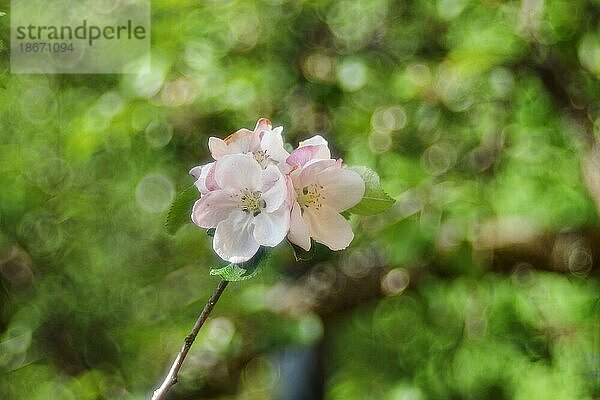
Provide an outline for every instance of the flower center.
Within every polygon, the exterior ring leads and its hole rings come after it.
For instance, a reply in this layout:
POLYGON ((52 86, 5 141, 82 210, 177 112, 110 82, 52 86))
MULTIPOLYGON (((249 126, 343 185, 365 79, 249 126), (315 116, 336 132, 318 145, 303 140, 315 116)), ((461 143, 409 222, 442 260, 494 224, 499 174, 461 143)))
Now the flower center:
POLYGON ((313 207, 317 209, 321 208, 322 202, 325 198, 321 192, 323 189, 323 185, 312 184, 302 188, 301 190, 297 190, 297 200, 301 207, 306 208, 313 207))
POLYGON ((253 156, 256 161, 262 166, 260 167, 266 168, 269 158, 269 156, 265 150, 258 150, 260 151, 253 152, 253 156))
POLYGON ((266 205, 265 201, 261 198, 262 193, 259 191, 252 191, 248 189, 243 189, 240 193, 240 197, 241 203, 240 208, 244 211, 248 212, 253 213, 254 216, 258 215, 261 211, 266 205))

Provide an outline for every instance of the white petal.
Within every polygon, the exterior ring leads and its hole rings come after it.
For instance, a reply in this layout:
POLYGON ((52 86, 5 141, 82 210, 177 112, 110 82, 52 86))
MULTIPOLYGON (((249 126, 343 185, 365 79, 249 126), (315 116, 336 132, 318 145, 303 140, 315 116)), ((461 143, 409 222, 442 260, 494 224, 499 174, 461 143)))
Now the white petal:
POLYGON ((282 175, 276 166, 272 165, 268 165, 262 172, 261 178, 263 191, 264 191, 271 187, 280 179, 282 175))
POLYGON ((310 236, 316 241, 321 243, 333 250, 341 250, 346 248, 353 239, 354 235, 348 221, 334 209, 324 204, 320 209, 310 208, 306 209, 303 215, 304 221, 308 224, 310 236))
POLYGON ((326 169, 337 165, 338 163, 336 160, 330 159, 328 160, 311 160, 305 164, 303 168, 297 173, 292 174, 292 178, 294 185, 295 189, 300 189, 312 183, 315 183, 316 175, 326 169))
POLYGON ((249 260, 258 250, 260 246, 254 238, 253 233, 252 215, 240 210, 231 213, 227 219, 222 221, 217 225, 213 242, 213 247, 216 253, 223 259, 232 263, 240 263, 249 260))
POLYGON ((211 153, 213 159, 217 160, 229 153, 228 147, 226 143, 222 139, 215 137, 210 137, 208 141, 208 146, 211 153))
POLYGON ((347 210, 360 202, 363 197, 365 189, 365 185, 363 180, 358 173, 351 170, 334 166, 324 170, 316 176, 316 183, 323 186, 322 194, 324 198, 323 202, 329 205, 339 212, 347 210))
POLYGON ((225 138, 224 141, 228 147, 228 154, 236 154, 252 152, 256 150, 258 146, 258 142, 254 138, 255 136, 253 132, 248 130, 249 129, 242 128, 225 138))
POLYGON ((218 223, 226 219, 232 211, 239 210, 239 202, 224 190, 216 190, 202 195, 202 196, 199 200, 195 202, 192 212, 192 221, 197 225, 204 228, 212 228, 217 227, 218 223))
POLYGON ((291 176, 287 175, 284 176, 286 183, 286 188, 288 195, 286 199, 286 203, 291 207, 291 206, 296 200, 297 196, 293 185, 293 181, 291 176))
POLYGON ((259 150, 259 146, 260 142, 257 135, 247 129, 240 129, 227 137, 223 140, 216 137, 210 137, 208 144, 212 157, 217 160, 228 154, 243 154, 254 151, 259 150))
POLYGON ((323 145, 327 146, 328 142, 320 135, 316 135, 312 137, 303 141, 299 142, 299 147, 307 146, 312 145, 323 145))
POLYGON ((288 236, 289 241, 295 244, 307 251, 310 250, 311 244, 310 236, 307 225, 302 217, 300 205, 295 201, 291 211, 290 226, 288 236))
POLYGON ((262 184, 261 180, 262 168, 252 156, 239 154, 234 154, 225 156, 216 162, 215 169, 215 179, 220 188, 226 188, 230 190, 238 190, 246 188, 253 191, 261 189, 262 184))
POLYGON ((288 196, 286 181, 284 177, 275 166, 269 166, 264 170, 262 179, 263 183, 262 190, 263 192, 261 198, 266 204, 265 211, 272 212, 280 208, 283 203, 287 200, 288 196))
POLYGON ((284 148, 283 140, 281 134, 282 128, 280 127, 270 131, 266 131, 262 137, 261 142, 261 148, 265 151, 269 158, 279 163, 283 163, 288 158, 289 154, 284 148))
POLYGON ((265 118, 260 118, 255 126, 254 131, 255 134, 259 134, 258 135, 260 139, 265 131, 270 131, 272 127, 271 121, 269 119, 265 118))
POLYGON ((279 244, 285 237, 289 229, 290 219, 290 210, 286 207, 282 207, 273 213, 263 212, 254 217, 255 228, 254 226, 254 236, 256 241, 261 245, 273 247, 279 244))

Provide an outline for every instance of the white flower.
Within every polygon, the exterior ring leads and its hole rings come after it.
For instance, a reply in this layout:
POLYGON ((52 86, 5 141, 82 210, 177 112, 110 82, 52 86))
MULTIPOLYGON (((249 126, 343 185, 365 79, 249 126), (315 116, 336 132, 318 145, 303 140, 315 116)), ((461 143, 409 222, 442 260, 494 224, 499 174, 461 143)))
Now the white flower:
POLYGON ((269 164, 264 169, 251 154, 224 154, 211 166, 200 167, 200 177, 206 168, 208 173, 203 182, 204 187, 216 185, 214 189, 204 192, 193 208, 192 221, 197 225, 204 228, 216 228, 213 243, 214 250, 224 260, 234 263, 239 263, 249 260, 258 250, 261 245, 274 247, 284 239, 289 227, 290 213, 286 180, 277 167, 269 164), (207 178, 212 174, 213 178, 207 178))
MULTIPOLYGON (((287 173, 291 168, 284 163, 290 154, 283 148, 282 127, 272 128, 271 122, 265 118, 260 118, 253 131, 243 128, 230 135, 223 140, 216 137, 209 137, 209 147, 212 157, 217 161, 226 155, 237 154, 249 154, 253 156, 260 165, 264 168, 270 165, 277 165, 283 173, 287 173)), ((195 185, 202 194, 219 188, 214 177, 214 169, 215 161, 204 165, 194 167, 189 172, 196 180, 195 185)))
MULTIPOLYGON (((288 237, 290 241, 306 250, 310 249, 311 244, 310 237, 333 250, 341 250, 347 247, 353 239, 354 235, 348 222, 340 213, 352 207, 362 200, 365 188, 364 181, 356 172, 343 168, 341 160, 323 159, 313 158, 318 151, 325 155, 324 148, 312 148, 299 154, 297 167, 289 175, 291 183, 287 187, 292 190, 295 198, 293 202, 288 237)), ((298 149, 292 153, 291 157, 299 150, 314 145, 307 145, 298 149)), ((322 146, 322 143, 315 145, 322 146)))
POLYGON ((265 168, 270 165, 286 167, 285 162, 289 154, 284 148, 282 136, 283 127, 272 128, 271 122, 265 118, 260 118, 253 131, 246 129, 240 129, 223 140, 215 137, 210 137, 208 145, 212 156, 216 161, 227 155, 232 154, 251 154, 262 167, 265 168))

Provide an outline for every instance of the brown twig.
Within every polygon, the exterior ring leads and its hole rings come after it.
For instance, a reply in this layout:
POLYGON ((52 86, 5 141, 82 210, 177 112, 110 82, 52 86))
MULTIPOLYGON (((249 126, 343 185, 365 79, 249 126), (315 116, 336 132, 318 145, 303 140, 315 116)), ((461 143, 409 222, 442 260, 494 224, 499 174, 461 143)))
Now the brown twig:
POLYGON ((164 400, 171 387, 177 383, 179 371, 199 331, 217 302, 229 282, 222 279, 217 287, 208 301, 198 318, 190 334, 185 338, 184 343, 164 380, 158 388, 153 393, 151 400, 164 400))

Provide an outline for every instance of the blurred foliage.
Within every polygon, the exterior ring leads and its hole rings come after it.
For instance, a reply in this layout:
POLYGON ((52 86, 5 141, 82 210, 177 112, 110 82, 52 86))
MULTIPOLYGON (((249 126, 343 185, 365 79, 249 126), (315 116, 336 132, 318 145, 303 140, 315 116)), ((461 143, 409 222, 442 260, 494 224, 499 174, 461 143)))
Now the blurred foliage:
POLYGON ((318 249, 316 262, 297 264, 288 245, 274 253, 275 266, 250 282, 231 284, 189 355, 172 399, 294 399, 289 388, 309 374, 286 375, 285 349, 296 348, 317 354, 317 392, 330 399, 591 399, 600 397, 600 314, 598 269, 600 177, 600 43, 599 0, 412 0, 282 0, 232 1, 153 0, 152 68, 132 75, 10 75, 8 53, 10 9, 6 1, 0 4, 1 59, 0 64, 0 358, 1 399, 146 399, 161 378, 218 280, 207 272, 219 263, 204 231, 188 225, 171 237, 164 230, 165 211, 177 192, 190 185, 189 168, 208 159, 207 137, 223 136, 264 116, 281 126, 291 144, 320 131, 346 163, 367 165, 381 174, 383 186, 398 202, 382 216, 354 218, 356 238, 349 250, 338 255, 318 249))

